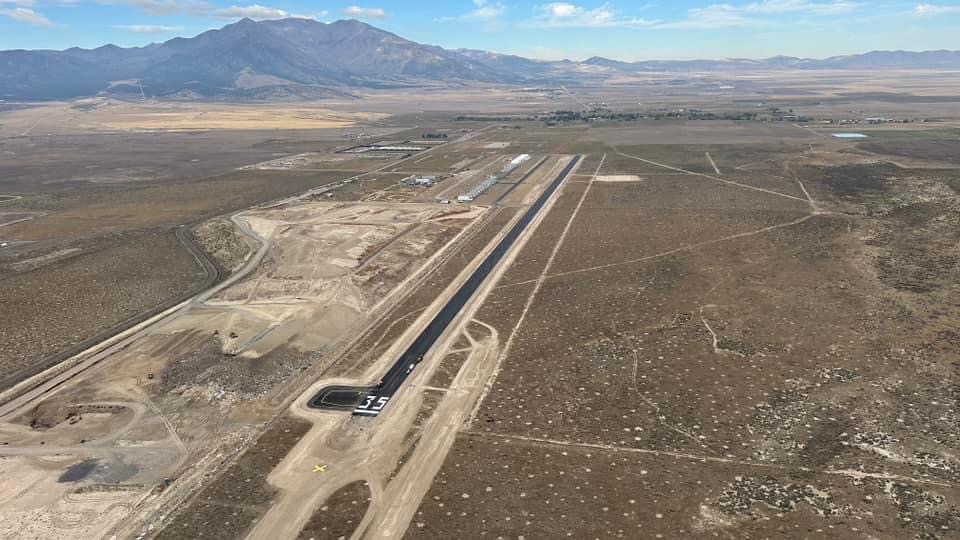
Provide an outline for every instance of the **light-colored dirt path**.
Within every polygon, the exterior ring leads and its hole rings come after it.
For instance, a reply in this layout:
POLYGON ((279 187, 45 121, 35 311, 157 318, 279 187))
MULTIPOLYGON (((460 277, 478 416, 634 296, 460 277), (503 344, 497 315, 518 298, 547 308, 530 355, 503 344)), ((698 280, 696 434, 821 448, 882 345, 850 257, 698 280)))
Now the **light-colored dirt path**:
MULTIPOLYGON (((686 245, 662 252, 630 260, 589 267, 552 274, 546 277, 551 278, 606 269, 614 267, 639 263, 667 256, 686 251, 691 251, 714 244, 745 238, 773 231, 779 229, 799 225, 817 216, 810 214, 791 221, 754 230, 696 243, 686 245)), ((524 283, 515 283, 510 286, 516 286, 524 283)))
POLYGON ((806 199, 787 194, 734 181, 707 174, 691 171, 657 162, 640 157, 628 154, 622 152, 618 152, 619 155, 662 168, 694 176, 698 176, 741 188, 765 193, 776 196, 804 202, 808 202, 806 199))
POLYGON ((814 214, 820 213, 817 203, 810 194, 802 180, 792 168, 789 161, 784 164, 784 171, 791 176, 797 183, 809 202, 811 210, 814 214))
POLYGON ((829 134, 819 131, 815 130, 807 126, 800 124, 795 123, 791 125, 799 129, 806 131, 815 135, 820 138, 829 138, 829 134))
MULTIPOLYGON (((544 278, 551 278, 596 271, 620 266, 640 263, 672 255, 683 252, 692 251, 715 244, 746 238, 802 224, 812 218, 832 214, 820 210, 816 202, 806 189, 801 179, 794 174, 792 170, 787 170, 797 182, 806 197, 802 198, 731 181, 696 172, 688 171, 635 156, 619 153, 624 156, 657 166, 695 176, 700 176, 746 189, 764 192, 774 195, 804 202, 810 206, 811 213, 794 220, 761 228, 756 230, 743 232, 714 239, 685 245, 661 252, 629 260, 587 267, 548 275, 544 278)), ((530 280, 504 285, 503 288, 520 286, 540 281, 539 277, 535 280, 530 280)))
POLYGON ((721 173, 714 160, 709 152, 705 153, 707 159, 717 175, 720 175, 721 173))
POLYGON ((742 460, 731 458, 638 448, 601 444, 575 442, 542 438, 485 432, 470 432, 470 436, 523 441, 540 445, 562 447, 569 447, 665 457, 687 460, 704 463, 717 463, 737 465, 745 467, 842 476, 857 480, 861 480, 866 478, 879 480, 945 487, 953 487, 955 485, 922 478, 916 478, 887 473, 878 473, 845 469, 818 469, 800 466, 795 466, 742 460))
POLYGON ((423 431, 415 451, 401 471, 387 486, 384 492, 384 500, 373 517, 367 538, 401 538, 406 530, 422 500, 429 490, 434 478, 442 466, 453 443, 495 367, 498 350, 498 334, 491 328, 492 336, 484 339, 467 360, 431 420, 423 431))

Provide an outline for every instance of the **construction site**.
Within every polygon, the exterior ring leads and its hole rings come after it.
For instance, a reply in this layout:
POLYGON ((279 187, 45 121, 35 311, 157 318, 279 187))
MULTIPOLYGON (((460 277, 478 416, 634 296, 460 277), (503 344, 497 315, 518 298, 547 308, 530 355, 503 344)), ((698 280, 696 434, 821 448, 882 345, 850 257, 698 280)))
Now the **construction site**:
MULTIPOLYGON (((930 129, 923 153, 915 149, 919 135, 878 126, 867 140, 837 139, 830 130, 755 122, 544 125, 539 122, 441 122, 425 127, 387 127, 360 145, 339 135, 251 134, 245 152, 222 156, 221 171, 193 182, 122 188, 104 181, 82 193, 55 190, 0 201, 0 275, 11 299, 2 349, 7 383, 0 393, 0 522, 9 537, 50 538, 748 538, 954 538, 960 525, 957 401, 960 180, 946 133, 930 129)), ((171 144, 222 146, 218 141, 177 133, 171 144)))
MULTIPOLYGON (((466 263, 498 235, 510 210, 500 203, 522 206, 549 180, 547 168, 537 175, 526 164, 530 156, 467 155, 474 146, 472 134, 434 149, 444 155, 378 156, 388 166, 369 167, 369 157, 340 159, 344 152, 311 152, 240 167, 244 171, 291 171, 320 168, 354 169, 355 173, 289 198, 203 223, 191 233, 225 277, 212 288, 159 312, 43 372, 24 378, 1 395, 0 458, 7 493, 15 494, 2 506, 5 526, 38 537, 88 538, 108 529, 126 537, 175 530, 180 524, 153 521, 197 493, 203 478, 218 474, 277 422, 288 425, 282 412, 294 397, 326 373, 351 372, 351 380, 372 380, 387 358, 365 358, 351 367, 346 362, 376 322, 414 299, 438 294, 455 281, 466 263), (438 201, 471 192, 471 199, 452 206, 438 201), (427 159, 448 162, 444 167, 424 163, 427 159), (500 191, 495 184, 513 180, 500 191)), ((216 513, 224 507, 206 501, 203 508, 216 513)), ((276 447, 269 451, 278 459, 290 448, 276 447)), ((255 489, 272 491, 264 482, 255 489)))

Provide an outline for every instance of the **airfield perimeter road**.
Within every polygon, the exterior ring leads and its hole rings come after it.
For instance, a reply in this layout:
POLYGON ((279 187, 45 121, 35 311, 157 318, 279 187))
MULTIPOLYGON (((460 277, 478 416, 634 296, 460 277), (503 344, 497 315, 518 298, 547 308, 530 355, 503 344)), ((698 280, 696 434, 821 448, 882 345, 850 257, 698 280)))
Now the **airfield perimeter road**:
MULTIPOLYGON (((415 367, 443 333, 478 289, 490 273, 499 263, 534 218, 579 162, 582 156, 575 156, 546 188, 483 261, 397 360, 374 388, 365 391, 353 413, 375 417, 381 412, 415 367)), ((310 402, 311 406, 332 402, 328 397, 329 389, 323 389, 310 402)), ((335 408, 342 408, 338 403, 335 408)))

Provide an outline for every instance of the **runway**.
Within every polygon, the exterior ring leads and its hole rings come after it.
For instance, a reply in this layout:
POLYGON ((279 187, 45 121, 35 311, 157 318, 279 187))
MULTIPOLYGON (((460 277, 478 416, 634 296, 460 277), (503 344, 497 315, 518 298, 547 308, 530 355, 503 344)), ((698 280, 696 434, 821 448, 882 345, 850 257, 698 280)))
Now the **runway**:
POLYGON ((574 157, 545 189, 464 283, 390 368, 377 385, 370 388, 360 387, 330 387, 320 390, 309 402, 308 407, 343 410, 349 402, 357 403, 352 412, 356 415, 375 416, 382 412, 396 392, 482 284, 492 270, 494 270, 522 233, 568 176, 583 156, 574 157))

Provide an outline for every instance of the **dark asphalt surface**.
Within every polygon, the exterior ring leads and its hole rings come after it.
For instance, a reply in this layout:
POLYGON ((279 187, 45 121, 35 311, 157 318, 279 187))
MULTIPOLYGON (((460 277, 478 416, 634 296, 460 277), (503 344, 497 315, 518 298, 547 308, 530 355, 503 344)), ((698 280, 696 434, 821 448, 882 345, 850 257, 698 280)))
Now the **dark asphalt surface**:
POLYGON ((372 388, 354 387, 334 387, 324 388, 309 401, 308 407, 330 409, 344 409, 351 395, 356 404, 352 414, 359 415, 376 416, 382 411, 407 378, 482 284, 489 274, 500 262, 526 228, 583 157, 578 155, 571 160, 488 255, 441 310, 394 363, 378 384, 372 388))

